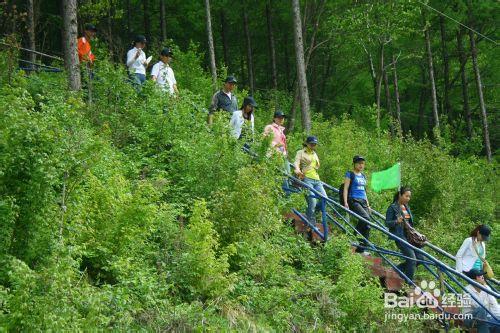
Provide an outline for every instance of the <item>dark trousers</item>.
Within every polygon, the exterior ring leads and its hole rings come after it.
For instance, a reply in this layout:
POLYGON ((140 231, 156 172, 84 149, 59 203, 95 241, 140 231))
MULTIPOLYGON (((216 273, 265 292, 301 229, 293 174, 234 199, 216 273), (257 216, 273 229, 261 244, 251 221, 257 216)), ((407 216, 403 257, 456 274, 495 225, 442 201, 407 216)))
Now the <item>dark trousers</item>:
MULTIPOLYGON (((356 199, 348 198, 348 202, 350 210, 367 220, 370 220, 370 216, 367 201, 363 199, 356 199)), ((365 222, 359 219, 356 226, 356 230, 367 239, 369 239, 370 230, 370 226, 365 222)), ((368 246, 367 242, 364 239, 360 239, 360 243, 365 246, 368 246)), ((363 249, 356 249, 356 252, 363 252, 363 249)))
POLYGON ((500 326, 496 326, 476 319, 479 319, 493 321, 493 318, 489 315, 487 313, 484 308, 478 307, 472 313, 473 319, 464 319, 464 323, 467 328, 473 328, 473 327, 477 328, 478 333, 500 333, 500 326))
POLYGON ((407 259, 402 263, 397 266, 407 277, 413 281, 415 272, 416 270, 417 263, 414 259, 420 259, 422 258, 420 254, 416 253, 413 249, 400 242, 396 241, 396 244, 399 249, 404 256, 411 258, 412 259, 407 259))

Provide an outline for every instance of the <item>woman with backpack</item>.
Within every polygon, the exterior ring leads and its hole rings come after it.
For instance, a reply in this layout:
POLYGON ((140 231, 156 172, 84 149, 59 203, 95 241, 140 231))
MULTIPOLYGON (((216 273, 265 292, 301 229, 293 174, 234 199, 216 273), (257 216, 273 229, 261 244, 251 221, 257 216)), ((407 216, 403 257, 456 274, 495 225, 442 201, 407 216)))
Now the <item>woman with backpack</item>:
MULTIPOLYGON (((392 203, 388 208, 386 214, 386 219, 385 223, 391 233, 407 242, 409 242, 406 235, 405 228, 405 223, 412 227, 414 223, 413 217, 408 204, 411 198, 411 189, 408 187, 401 187, 395 195, 392 203)), ((401 250, 402 255, 409 258, 397 266, 407 277, 413 281, 414 275, 416 268, 416 259, 420 259, 422 257, 411 248, 405 244, 395 239, 397 247, 401 250)))
MULTIPOLYGON (((345 208, 349 209, 365 219, 370 220, 370 207, 366 192, 367 179, 363 173, 365 166, 365 158, 356 154, 353 159, 353 170, 346 172, 343 186, 342 197, 345 208)), ((369 238, 370 226, 365 222, 359 219, 356 226, 356 230, 365 238, 359 240, 364 247, 368 246, 367 241, 369 238)), ((358 247, 355 251, 367 255, 370 253, 358 247)))
POLYGON ((484 264, 486 255, 486 243, 489 239, 491 232, 491 228, 486 225, 479 225, 472 230, 469 237, 464 240, 456 255, 456 270, 459 272, 467 272, 472 269, 476 269, 480 271, 485 270, 484 264))

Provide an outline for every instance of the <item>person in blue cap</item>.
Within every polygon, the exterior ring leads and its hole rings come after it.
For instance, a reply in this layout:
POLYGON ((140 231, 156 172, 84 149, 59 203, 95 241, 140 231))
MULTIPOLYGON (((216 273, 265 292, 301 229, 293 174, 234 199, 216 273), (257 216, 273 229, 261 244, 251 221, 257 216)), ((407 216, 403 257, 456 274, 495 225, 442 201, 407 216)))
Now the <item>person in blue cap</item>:
MULTIPOLYGON (((320 193, 325 197, 327 196, 319 176, 318 171, 320 163, 316 150, 318 140, 316 136, 308 136, 304 144, 304 148, 298 151, 295 158, 294 166, 295 170, 294 171, 297 176, 307 184, 320 193)), ((308 205, 306 214, 309 221, 313 223, 316 221, 314 213, 316 208, 317 202, 316 195, 311 191, 309 191, 307 198, 308 205)))
POLYGON ((225 80, 223 88, 217 92, 213 95, 211 104, 209 110, 208 120, 207 121, 210 126, 213 121, 213 117, 215 112, 220 111, 227 112, 230 118, 232 115, 232 113, 238 110, 238 102, 236 96, 233 92, 236 86, 237 82, 236 78, 230 74, 225 80))

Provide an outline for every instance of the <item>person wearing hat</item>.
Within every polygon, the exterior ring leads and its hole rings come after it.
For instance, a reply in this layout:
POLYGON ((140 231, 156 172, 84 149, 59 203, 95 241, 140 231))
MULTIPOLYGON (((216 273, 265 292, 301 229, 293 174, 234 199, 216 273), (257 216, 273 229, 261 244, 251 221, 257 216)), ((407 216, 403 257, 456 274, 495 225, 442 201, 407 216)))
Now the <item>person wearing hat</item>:
POLYGON ((160 55, 160 61, 153 66, 151 73, 152 80, 156 82, 159 87, 164 91, 168 91, 172 95, 177 95, 178 93, 177 84, 174 73, 170 65, 173 55, 173 51, 168 47, 166 47, 161 50, 160 55))
POLYGON ((95 60, 95 57, 91 50, 91 46, 90 41, 95 37, 97 32, 97 28, 93 24, 87 23, 84 27, 84 32, 82 37, 78 38, 77 43, 77 47, 78 55, 80 63, 85 63, 91 66, 95 60))
POLYGON ((145 36, 141 35, 137 35, 134 41, 134 47, 127 52, 127 59, 126 63, 128 68, 129 74, 133 82, 139 86, 145 82, 146 78, 146 68, 148 64, 145 53, 143 50, 146 46, 147 41, 145 36))
POLYGON ((485 260, 486 254, 486 243, 489 239, 491 232, 491 228, 486 225, 479 225, 471 231, 470 236, 464 240, 456 255, 456 270, 460 272, 467 271, 474 269, 483 270, 483 260, 485 260))
MULTIPOLYGON (((294 172, 303 182, 311 186, 315 190, 320 193, 325 197, 328 197, 324 189, 318 173, 318 170, 320 166, 320 162, 316 150, 318 140, 316 136, 308 136, 304 144, 304 148, 298 151, 295 158, 294 167, 295 168, 294 172)), ((313 223, 316 221, 314 213, 316 208, 317 203, 316 194, 311 191, 309 191, 307 198, 308 205, 306 215, 309 221, 313 223)))
POLYGON ((283 126, 286 115, 281 110, 277 110, 274 114, 272 123, 264 127, 264 136, 272 135, 272 140, 271 145, 278 153, 282 155, 286 158, 287 154, 287 147, 286 136, 284 132, 286 128, 283 126))
POLYGON ((238 110, 238 104, 236 96, 233 92, 237 82, 236 78, 230 74, 225 80, 223 88, 217 92, 213 95, 211 105, 209 109, 208 124, 211 125, 213 121, 213 117, 214 113, 221 110, 227 112, 231 116, 233 112, 238 110))
MULTIPOLYGON (((345 175, 343 193, 343 200, 345 208, 349 209, 367 220, 370 220, 370 207, 366 192, 367 180, 363 172, 365 168, 365 158, 359 155, 353 157, 353 171, 347 171, 345 175)), ((365 222, 359 219, 356 226, 356 229, 364 238, 369 239, 370 226, 365 222)), ((355 252, 366 254, 365 255, 370 253, 358 247, 355 252)), ((365 246, 368 245, 365 239, 361 239, 360 243, 365 246)))
MULTIPOLYGON (((489 294, 483 290, 471 284, 469 284, 465 287, 466 293, 463 298, 468 300, 468 302, 462 306, 462 313, 470 316, 473 318, 464 318, 464 325, 468 328, 476 328, 479 333, 500 332, 500 326, 491 324, 483 320, 493 322, 496 320, 491 315, 495 316, 497 321, 500 320, 500 307, 495 297, 489 294), (485 306, 491 314, 490 314, 481 306, 471 296, 478 300, 481 304, 485 306)), ((480 284, 487 290, 492 290, 486 283, 484 277, 485 272, 476 268, 475 268, 463 273, 471 279, 480 284)))
POLYGON ((241 109, 233 112, 230 121, 230 125, 232 133, 235 138, 240 139, 244 138, 248 141, 253 141, 254 135, 254 111, 257 105, 253 97, 247 95, 244 99, 241 109))

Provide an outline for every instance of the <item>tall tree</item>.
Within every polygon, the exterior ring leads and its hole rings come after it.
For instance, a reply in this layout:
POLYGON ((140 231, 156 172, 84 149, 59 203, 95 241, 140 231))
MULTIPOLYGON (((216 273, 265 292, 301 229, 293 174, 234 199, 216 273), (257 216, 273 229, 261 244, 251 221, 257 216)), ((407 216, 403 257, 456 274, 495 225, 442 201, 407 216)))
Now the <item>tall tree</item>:
POLYGON ((275 91, 278 87, 277 76, 276 57, 274 37, 272 24, 271 1, 272 0, 268 0, 266 4, 267 31, 268 33, 268 44, 270 56, 271 72, 272 82, 272 86, 275 91))
POLYGON ((440 19, 440 23, 441 41, 443 62, 444 92, 444 112, 448 117, 452 118, 450 99, 449 93, 450 87, 450 63, 449 58, 446 41, 446 28, 444 18, 441 14, 440 19))
POLYGON ((302 26, 301 22, 300 7, 299 0, 292 0, 293 21, 294 29, 294 39, 296 58, 298 84, 301 108, 303 130, 309 134, 311 129, 311 124, 310 105, 307 81, 305 64, 303 42, 302 26))
POLYGON ((426 75, 425 66, 422 62, 420 65, 421 79, 421 87, 420 91, 419 102, 417 130, 419 138, 422 139, 424 138, 424 133, 425 129, 424 128, 425 108, 427 97, 428 86, 426 80, 426 75))
POLYGON ((483 132, 483 136, 484 146, 487 158, 490 163, 492 160, 492 155, 489 134, 487 112, 484 99, 480 71, 477 58, 477 50, 475 38, 473 30, 469 30, 469 34, 471 53, 472 62, 475 76, 476 84, 478 93, 479 105, 481 112, 481 116, 483 132))
POLYGON ((249 84, 250 90, 250 94, 253 95, 255 91, 255 84, 253 66, 253 58, 250 33, 248 18, 247 10, 245 8, 244 10, 243 19, 245 38, 246 43, 247 65, 249 84))
POLYGON ((161 41, 165 41, 167 39, 166 22, 166 17, 165 0, 160 0, 160 21, 161 37, 161 41))
POLYGON ((210 8, 210 0, 205 0, 206 27, 207 33, 208 44, 210 63, 210 70, 212 75, 212 79, 213 87, 214 91, 217 90, 217 76, 215 56, 214 45, 213 39, 212 28, 210 8))
MULTIPOLYGON (((27 0, 27 22, 28 44, 28 48, 34 51, 36 50, 35 29, 35 17, 34 4, 34 0, 27 0)), ((35 63, 36 59, 36 55, 34 52, 30 52, 29 55, 29 61, 33 63, 35 63)))
POLYGON ((391 129, 391 135, 394 136, 394 127, 392 119, 394 118, 392 113, 392 109, 391 104, 392 104, 390 91, 389 84, 388 76, 387 72, 387 68, 384 67, 383 72, 384 89, 385 95, 386 107, 387 113, 389 117, 391 120, 390 131, 391 129))
POLYGON ((393 54, 393 80, 395 97, 396 111, 396 131, 398 135, 398 136, 402 136, 403 132, 402 131, 401 114, 400 101, 399 89, 397 71, 396 65, 397 61, 396 57, 393 54))
POLYGON ((429 33, 430 28, 429 24, 426 20, 425 24, 426 26, 424 32, 426 51, 428 70, 429 79, 431 92, 432 106, 434 122, 434 127, 435 131, 435 135, 440 135, 440 124, 439 120, 438 107, 437 94, 434 75, 434 70, 432 52, 431 48, 430 31, 429 33))
POLYGON ((81 89, 81 80, 78 55, 77 50, 77 0, 65 0, 63 3, 63 43, 65 59, 65 65, 68 75, 68 82, 70 90, 76 91, 81 89))
POLYGON ((464 49, 463 38, 465 32, 463 28, 462 28, 457 31, 457 42, 458 54, 460 63, 461 85, 462 89, 463 107, 463 114, 465 118, 467 126, 467 135, 470 140, 472 137, 473 131, 472 116, 469 102, 468 81, 466 70, 467 56, 464 49))

